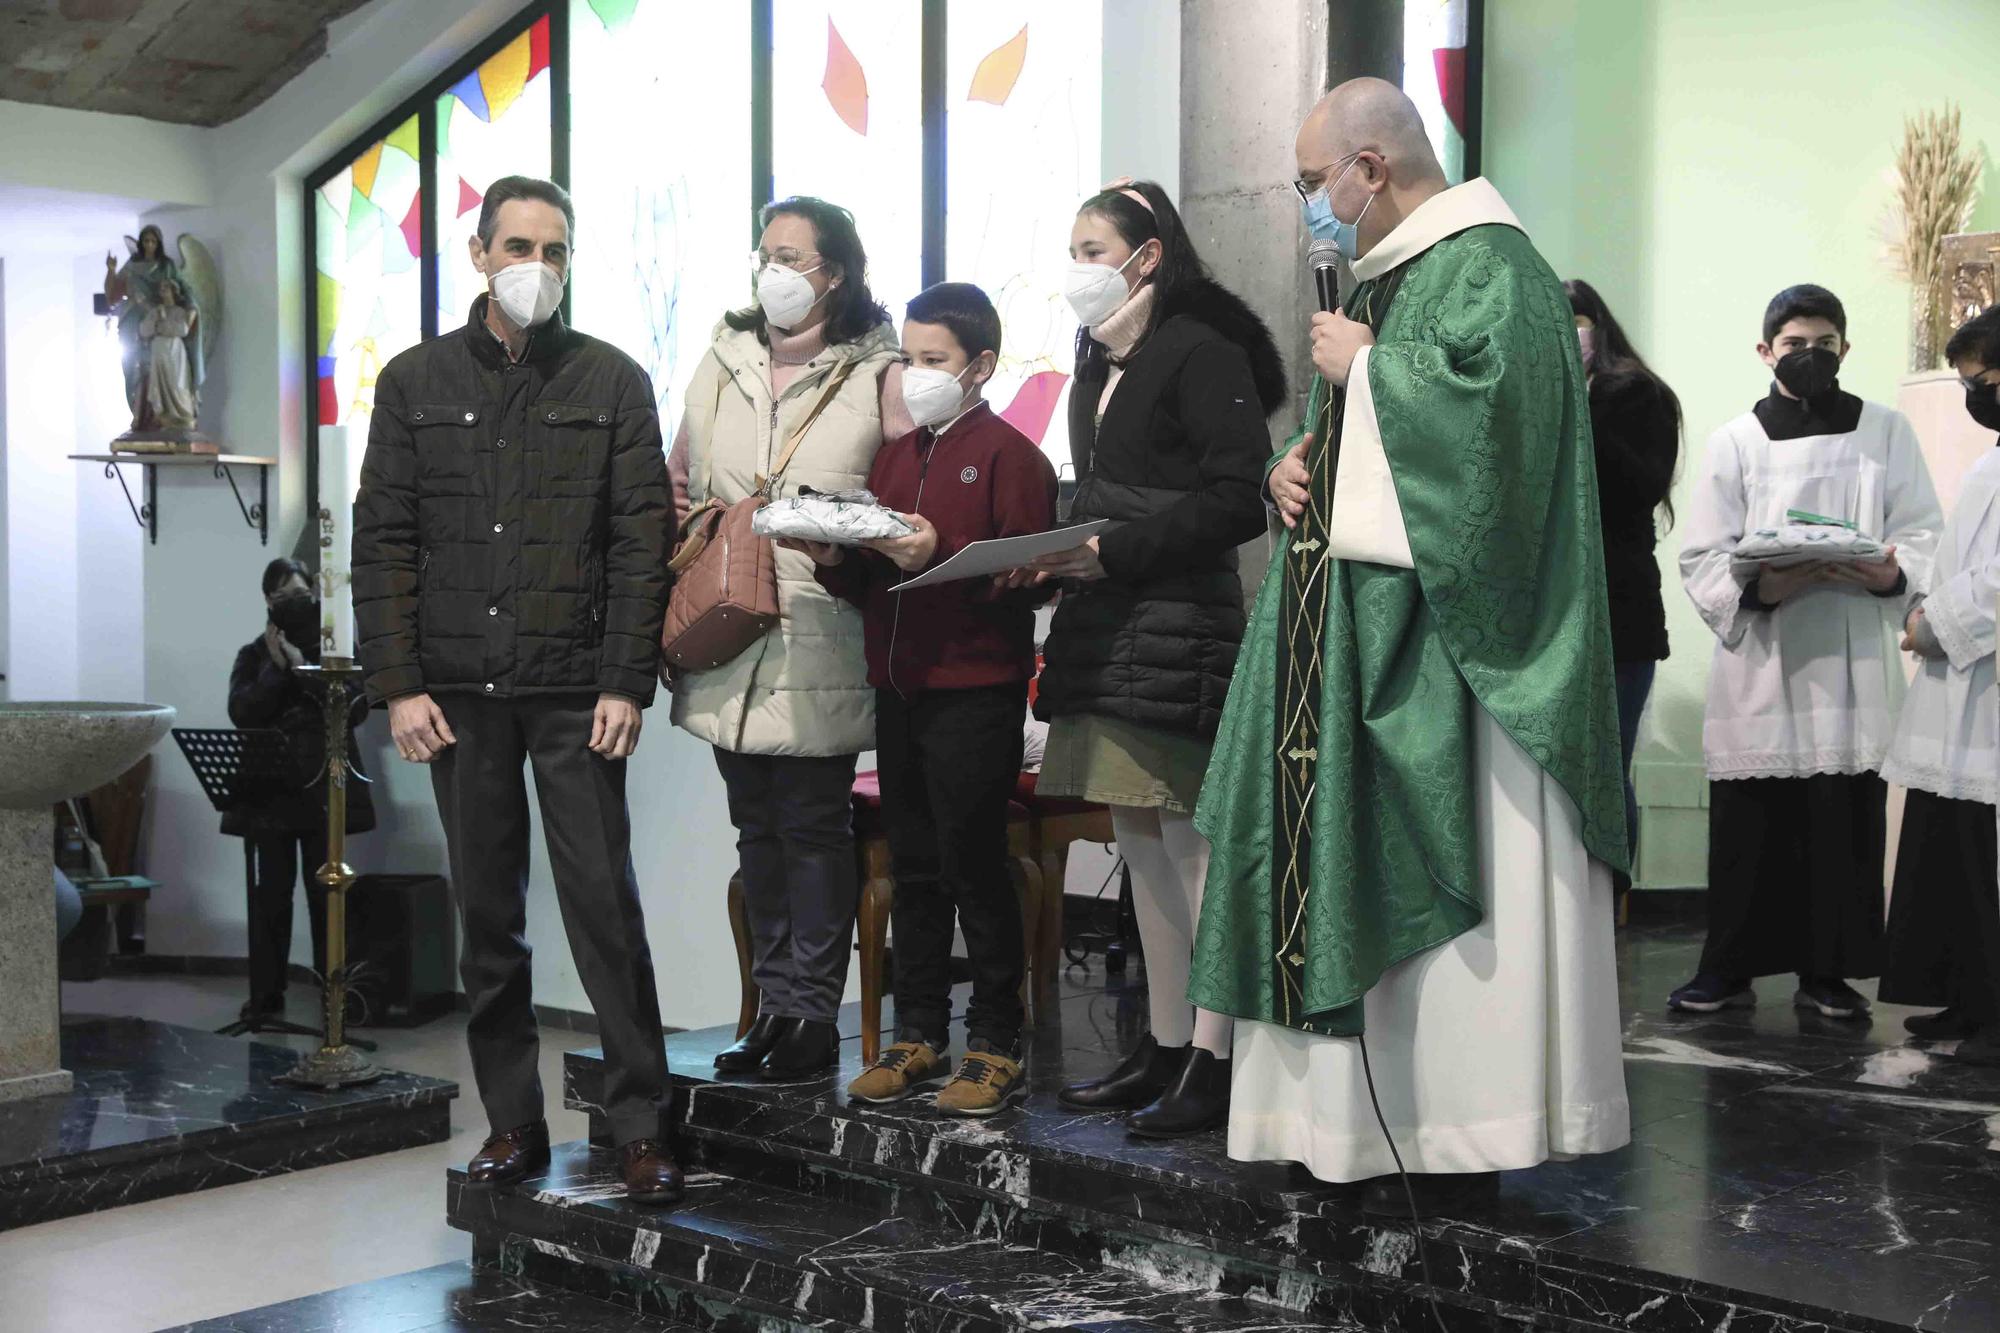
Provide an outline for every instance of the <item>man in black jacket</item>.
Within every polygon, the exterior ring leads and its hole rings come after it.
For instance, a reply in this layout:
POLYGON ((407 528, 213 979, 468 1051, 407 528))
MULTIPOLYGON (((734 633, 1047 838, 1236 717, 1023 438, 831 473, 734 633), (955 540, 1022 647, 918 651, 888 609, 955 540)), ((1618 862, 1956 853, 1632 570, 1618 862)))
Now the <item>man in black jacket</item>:
POLYGON ((679 1198, 682 1175, 662 1140, 666 1068, 652 967, 631 859, 624 775, 656 683, 670 512, 658 416, 647 376, 616 348, 565 328, 556 312, 568 273, 574 217, 567 193, 547 181, 507 176, 488 188, 470 257, 489 282, 463 328, 399 354, 380 374, 356 509, 352 567, 359 648, 371 694, 388 703, 393 740, 404 759, 431 764, 464 933, 461 973, 471 1010, 467 1037, 492 1135, 467 1169, 474 1181, 511 1183, 549 1162, 525 920, 529 824, 523 764, 532 763, 556 888, 578 973, 596 1011, 607 1063, 605 1105, 630 1197, 653 1203, 679 1198))

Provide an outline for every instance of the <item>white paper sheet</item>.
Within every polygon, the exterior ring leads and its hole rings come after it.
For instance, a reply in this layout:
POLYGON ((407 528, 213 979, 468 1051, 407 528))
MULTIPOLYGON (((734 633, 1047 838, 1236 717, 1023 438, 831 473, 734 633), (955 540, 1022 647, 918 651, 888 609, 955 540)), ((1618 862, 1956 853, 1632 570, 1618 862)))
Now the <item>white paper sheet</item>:
POLYGON ((973 542, 940 565, 890 589, 897 592, 1001 573, 1020 567, 1043 555, 1074 549, 1109 526, 1110 520, 1099 520, 1030 535, 973 542))

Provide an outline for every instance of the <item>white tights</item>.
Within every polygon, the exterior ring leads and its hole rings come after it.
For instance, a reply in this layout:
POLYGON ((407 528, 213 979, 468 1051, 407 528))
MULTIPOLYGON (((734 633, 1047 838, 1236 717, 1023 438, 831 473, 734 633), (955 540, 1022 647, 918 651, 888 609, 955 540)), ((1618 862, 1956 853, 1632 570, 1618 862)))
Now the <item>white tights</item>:
POLYGON ((1189 816, 1160 809, 1110 806, 1116 844, 1132 872, 1137 923, 1146 962, 1152 1034, 1160 1045, 1171 1047, 1192 1044, 1224 1060, 1231 1056, 1233 1019, 1193 1007, 1186 1001, 1190 964, 1210 849, 1189 816))

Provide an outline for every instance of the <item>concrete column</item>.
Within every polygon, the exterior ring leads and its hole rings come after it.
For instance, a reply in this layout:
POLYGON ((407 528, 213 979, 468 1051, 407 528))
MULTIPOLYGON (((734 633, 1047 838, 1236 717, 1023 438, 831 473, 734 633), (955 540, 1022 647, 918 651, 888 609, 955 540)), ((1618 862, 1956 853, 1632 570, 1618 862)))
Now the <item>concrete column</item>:
MULTIPOLYGON (((1244 298, 1270 326, 1286 364, 1294 405, 1271 418, 1274 444, 1291 435, 1302 415, 1311 376, 1305 333, 1317 305, 1303 261, 1305 241, 1300 205, 1291 183, 1297 173, 1293 145, 1298 126, 1323 92, 1334 83, 1367 74, 1401 82, 1403 0, 1181 0, 1181 122, 1179 206, 1190 234, 1217 280, 1244 298)), ((1267 562, 1267 544, 1259 541, 1243 551, 1245 588, 1253 595, 1267 562)))

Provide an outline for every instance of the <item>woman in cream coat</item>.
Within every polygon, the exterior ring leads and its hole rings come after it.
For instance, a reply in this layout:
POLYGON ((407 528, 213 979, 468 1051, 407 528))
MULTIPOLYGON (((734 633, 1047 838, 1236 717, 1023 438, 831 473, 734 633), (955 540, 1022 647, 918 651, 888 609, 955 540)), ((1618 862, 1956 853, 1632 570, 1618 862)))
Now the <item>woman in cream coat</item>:
MULTIPOLYGON (((759 643, 719 668, 681 673, 673 682, 673 722, 711 745, 727 788, 763 1005, 750 1033, 716 1058, 717 1068, 780 1080, 806 1077, 834 1064, 838 1046, 835 1018, 845 987, 858 889, 851 826, 851 790, 859 752, 874 746, 873 697, 866 680, 861 618, 819 588, 808 556, 780 548, 776 551, 780 620, 759 643)), ((900 397, 900 347, 887 313, 867 289, 865 254, 849 212, 818 199, 799 197, 772 204, 763 211, 755 306, 725 315, 688 389, 685 414, 670 460, 679 516, 711 496, 729 505, 752 494, 802 424, 811 423, 774 493, 861 488, 881 444, 913 429, 900 397)))

